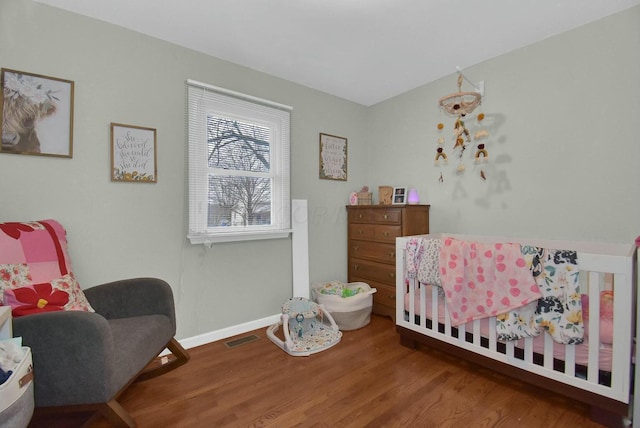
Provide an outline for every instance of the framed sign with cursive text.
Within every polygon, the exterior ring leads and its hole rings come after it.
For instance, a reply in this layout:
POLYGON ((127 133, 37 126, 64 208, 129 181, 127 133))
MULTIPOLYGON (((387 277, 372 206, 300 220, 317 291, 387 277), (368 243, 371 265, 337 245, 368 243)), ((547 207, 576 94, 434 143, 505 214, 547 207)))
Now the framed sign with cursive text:
POLYGON ((156 150, 156 129, 137 126, 126 125, 115 123, 111 123, 111 181, 146 182, 157 183, 156 150))
POLYGON ((319 175, 320 179, 326 179, 347 181, 347 138, 340 137, 328 134, 320 133, 320 162, 319 175))

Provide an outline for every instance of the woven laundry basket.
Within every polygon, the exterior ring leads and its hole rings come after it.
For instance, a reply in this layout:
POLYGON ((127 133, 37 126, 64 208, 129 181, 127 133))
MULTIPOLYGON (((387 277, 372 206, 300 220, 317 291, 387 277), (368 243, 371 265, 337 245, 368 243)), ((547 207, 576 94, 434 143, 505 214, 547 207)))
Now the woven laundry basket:
POLYGON ((359 329, 369 324, 372 310, 373 299, 373 295, 377 290, 362 282, 347 283, 345 284, 336 281, 325 283, 320 283, 312 285, 313 297, 318 303, 323 305, 327 311, 329 311, 339 328, 344 331, 359 329), (334 294, 326 294, 321 291, 324 289, 335 288, 338 285, 353 292, 360 291, 357 293, 348 297, 344 297, 334 294))

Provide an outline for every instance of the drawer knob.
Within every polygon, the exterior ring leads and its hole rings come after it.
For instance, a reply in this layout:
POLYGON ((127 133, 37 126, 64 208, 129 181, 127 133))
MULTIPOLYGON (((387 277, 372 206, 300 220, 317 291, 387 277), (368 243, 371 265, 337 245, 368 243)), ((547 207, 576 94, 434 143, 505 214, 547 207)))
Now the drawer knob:
POLYGON ((396 296, 395 298, 395 295, 389 295, 386 297, 390 300, 395 300, 396 296))
POLYGON ((363 230, 359 230, 358 233, 360 235, 361 235, 365 232, 363 230))
POLYGON ((354 246, 353 249, 353 250, 357 252, 358 250, 359 252, 359 247, 358 246, 354 246))
POLYGON ((385 220, 389 218, 389 215, 388 214, 384 214, 384 216, 383 216, 385 220))
POLYGON ((361 215, 360 213, 358 216, 359 219, 362 219, 363 217, 362 213, 361 215))
POLYGON ((387 231, 385 231, 384 234, 385 237, 388 237, 389 236, 389 232, 387 231))
POLYGON ((390 258, 394 258, 395 256, 395 252, 393 251, 389 251, 388 255, 389 255, 390 258))
POLYGON ((395 278, 395 273, 391 272, 393 273, 389 273, 389 277, 391 278, 395 278))
POLYGON ((358 266, 357 264, 353 266, 354 271, 355 270, 358 270, 359 268, 359 264, 358 266))

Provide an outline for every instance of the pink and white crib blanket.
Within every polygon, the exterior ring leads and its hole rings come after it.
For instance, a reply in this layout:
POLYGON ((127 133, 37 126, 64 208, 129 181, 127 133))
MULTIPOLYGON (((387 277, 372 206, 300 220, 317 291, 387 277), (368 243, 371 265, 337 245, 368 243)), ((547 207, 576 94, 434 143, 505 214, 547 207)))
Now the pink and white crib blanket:
POLYGON ((451 319, 452 325, 456 326, 474 320, 501 314, 538 300, 542 295, 520 250, 520 244, 504 243, 493 243, 489 244, 465 241, 450 237, 443 237, 440 255, 440 277, 451 319))
POLYGON ((515 340, 527 337, 535 337, 546 330, 557 343, 572 344, 582 343, 584 333, 578 278, 577 254, 573 251, 553 250, 514 243, 491 243, 471 242, 447 236, 441 238, 413 238, 407 244, 407 275, 418 279, 423 284, 441 285, 450 315, 452 325, 457 326, 476 319, 496 316, 496 328, 499 340, 515 340))

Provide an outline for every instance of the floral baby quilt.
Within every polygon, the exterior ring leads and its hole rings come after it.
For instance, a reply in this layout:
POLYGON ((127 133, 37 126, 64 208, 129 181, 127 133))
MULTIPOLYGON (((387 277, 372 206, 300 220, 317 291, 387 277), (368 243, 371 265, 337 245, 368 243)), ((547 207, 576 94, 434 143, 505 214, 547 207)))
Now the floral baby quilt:
POLYGON ((546 330, 556 342, 564 344, 581 344, 584 339, 584 324, 582 314, 582 305, 579 287, 579 273, 577 255, 575 251, 549 249, 526 245, 522 245, 521 251, 524 256, 542 295, 536 303, 516 310, 507 312, 497 317, 496 327, 499 340, 514 340, 527 337, 535 337, 546 330))

